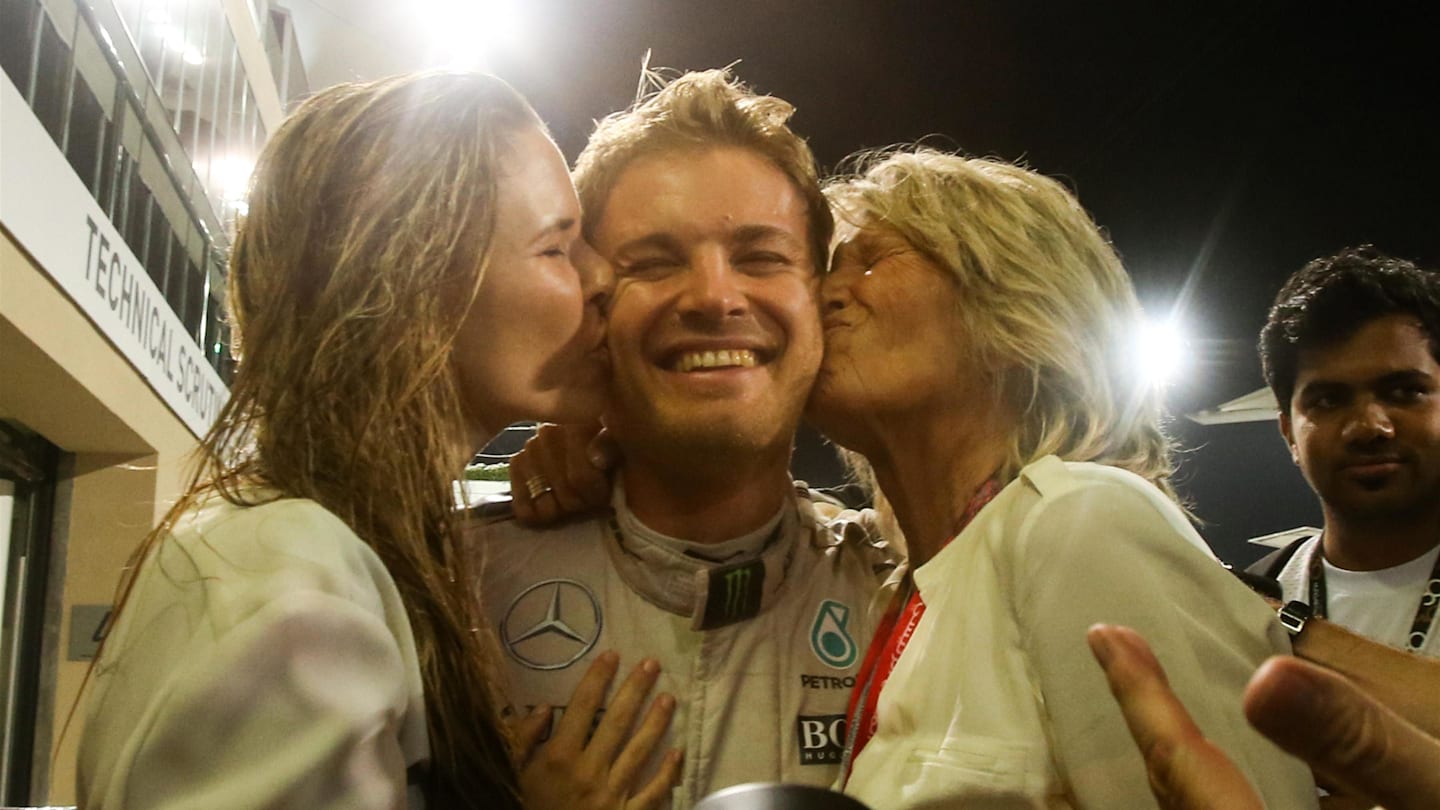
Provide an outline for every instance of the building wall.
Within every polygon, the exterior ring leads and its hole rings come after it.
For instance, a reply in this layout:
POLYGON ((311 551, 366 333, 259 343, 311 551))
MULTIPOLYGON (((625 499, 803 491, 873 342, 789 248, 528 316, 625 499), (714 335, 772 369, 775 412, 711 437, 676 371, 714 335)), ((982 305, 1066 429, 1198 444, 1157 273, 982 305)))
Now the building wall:
POLYGON ((87 674, 96 618, 112 601, 128 558, 185 488, 190 453, 223 401, 230 368, 224 306, 224 256, 253 158, 284 112, 263 41, 271 16, 267 0, 5 0, 0 21, 0 86, 5 134, 0 187, 0 420, 59 449, 48 540, 51 556, 41 649, 26 651, 41 660, 38 705, 19 707, 36 715, 29 789, 23 797, 0 796, 0 804, 74 804, 75 752, 83 730, 83 712, 74 712, 87 674))
POLYGON ((182 489, 185 459, 196 438, 114 347, 109 344, 7 233, 0 233, 0 366, 6 383, 0 389, 0 417, 30 428, 71 456, 61 488, 69 494, 55 507, 66 514, 55 544, 64 548, 64 587, 60 599, 60 645, 48 654, 58 656, 50 718, 41 718, 42 734, 48 729, 54 761, 49 780, 48 802, 64 804, 74 801, 74 751, 83 723, 78 716, 61 739, 61 729, 75 701, 89 662, 66 660, 71 635, 70 618, 74 604, 109 604, 127 557, 182 489))

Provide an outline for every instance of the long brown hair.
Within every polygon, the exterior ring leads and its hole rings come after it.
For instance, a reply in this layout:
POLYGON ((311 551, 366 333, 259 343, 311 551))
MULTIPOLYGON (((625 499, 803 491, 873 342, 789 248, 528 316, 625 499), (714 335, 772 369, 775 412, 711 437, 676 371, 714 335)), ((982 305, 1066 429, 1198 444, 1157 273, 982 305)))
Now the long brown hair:
POLYGON ((433 807, 519 807, 518 783, 492 684, 491 639, 472 593, 475 578, 458 546, 459 528, 451 484, 472 449, 450 358, 453 341, 480 287, 496 216, 497 168, 510 135, 541 123, 523 99, 503 81, 486 75, 431 73, 332 87, 307 100, 274 135, 257 164, 248 209, 230 257, 229 296, 239 361, 229 400, 201 445, 191 487, 141 548, 146 555, 165 537, 176 519, 202 496, 215 493, 236 504, 251 505, 280 496, 312 499, 336 515, 376 552, 399 588, 419 653, 432 755, 425 791, 433 807))

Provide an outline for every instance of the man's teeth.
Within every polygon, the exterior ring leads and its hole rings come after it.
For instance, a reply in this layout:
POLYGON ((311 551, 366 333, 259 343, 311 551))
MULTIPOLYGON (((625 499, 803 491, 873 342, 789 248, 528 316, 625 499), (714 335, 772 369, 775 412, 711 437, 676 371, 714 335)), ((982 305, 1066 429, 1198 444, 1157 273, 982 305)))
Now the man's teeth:
POLYGON ((690 352, 682 355, 676 365, 676 371, 683 373, 698 369, 706 369, 732 367, 752 367, 756 365, 756 360, 753 350, 720 350, 716 351, 690 352))

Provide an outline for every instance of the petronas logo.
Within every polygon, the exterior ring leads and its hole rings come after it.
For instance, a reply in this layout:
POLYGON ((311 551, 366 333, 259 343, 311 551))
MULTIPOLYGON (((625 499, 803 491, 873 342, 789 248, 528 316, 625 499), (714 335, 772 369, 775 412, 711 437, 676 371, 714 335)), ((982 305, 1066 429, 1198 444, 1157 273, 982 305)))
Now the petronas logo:
POLYGON ((811 648, 821 662, 834 669, 847 669, 855 664, 858 648, 847 629, 850 610, 848 606, 832 600, 825 600, 820 606, 810 634, 811 648))

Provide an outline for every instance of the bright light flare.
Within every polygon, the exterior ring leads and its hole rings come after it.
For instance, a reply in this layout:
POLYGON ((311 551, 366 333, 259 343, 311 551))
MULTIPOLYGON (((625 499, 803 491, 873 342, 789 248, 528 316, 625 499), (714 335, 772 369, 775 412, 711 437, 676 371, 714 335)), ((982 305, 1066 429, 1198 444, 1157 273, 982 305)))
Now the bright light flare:
POLYGON ((191 65, 201 65, 204 61, 204 56, 198 49, 189 44, 180 28, 168 22, 161 22, 157 24, 156 32, 164 46, 180 54, 183 61, 191 65))
POLYGON ((212 167, 213 188, 219 188, 223 201, 242 214, 248 211, 247 199, 250 179, 254 169, 254 161, 242 157, 230 155, 218 159, 212 167))
POLYGON ((1190 368, 1190 344, 1184 329, 1178 318, 1172 316, 1161 320, 1146 317, 1136 330, 1131 348, 1131 360, 1136 378, 1142 384, 1153 387, 1162 388, 1174 382, 1190 368))
POLYGON ((426 0, 413 4, 413 11, 430 44, 431 62, 435 67, 464 70, 484 67, 489 56, 498 50, 519 48, 525 38, 525 28, 519 3, 514 0, 426 0))

